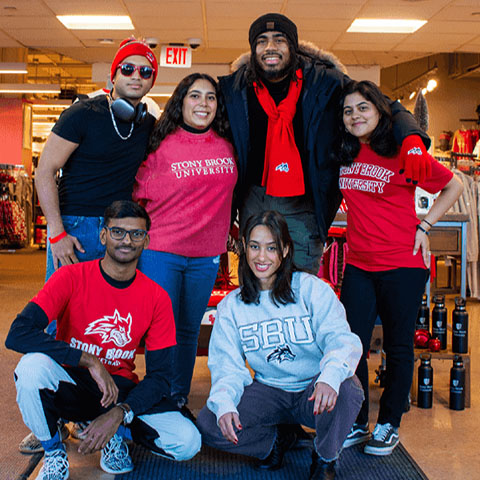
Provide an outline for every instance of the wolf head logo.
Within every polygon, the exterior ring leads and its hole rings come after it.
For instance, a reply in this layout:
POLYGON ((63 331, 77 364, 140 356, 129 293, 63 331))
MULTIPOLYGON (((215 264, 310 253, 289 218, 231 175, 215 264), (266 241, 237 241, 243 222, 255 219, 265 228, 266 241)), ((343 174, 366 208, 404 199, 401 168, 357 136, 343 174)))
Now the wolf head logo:
POLYGON ((116 308, 113 316, 105 316, 102 318, 91 322, 85 331, 85 335, 99 334, 103 343, 113 342, 117 347, 123 347, 129 343, 132 340, 130 335, 132 319, 130 314, 125 318, 123 319, 116 308))
POLYGON ((267 357, 267 362, 272 362, 276 361, 281 364, 283 361, 293 361, 295 358, 295 356, 288 345, 279 346, 274 349, 267 357))

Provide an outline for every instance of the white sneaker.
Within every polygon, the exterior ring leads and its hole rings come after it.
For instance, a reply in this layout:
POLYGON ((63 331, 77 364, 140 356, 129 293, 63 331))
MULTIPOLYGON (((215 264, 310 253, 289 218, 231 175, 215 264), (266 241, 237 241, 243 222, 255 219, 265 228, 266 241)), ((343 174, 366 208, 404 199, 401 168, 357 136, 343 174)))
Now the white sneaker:
POLYGON ((37 480, 65 480, 69 478, 69 464, 65 450, 61 449, 57 449, 46 453, 45 454, 42 467, 36 479, 37 480))
POLYGON ((121 474, 131 472, 134 468, 134 466, 130 456, 127 444, 119 435, 115 434, 101 451, 101 455, 100 466, 105 472, 113 474, 121 474))
POLYGON ((398 445, 399 441, 398 429, 394 427, 389 423, 384 424, 377 424, 372 434, 372 438, 369 440, 364 449, 364 453, 378 456, 382 456, 391 454, 395 447, 398 445))

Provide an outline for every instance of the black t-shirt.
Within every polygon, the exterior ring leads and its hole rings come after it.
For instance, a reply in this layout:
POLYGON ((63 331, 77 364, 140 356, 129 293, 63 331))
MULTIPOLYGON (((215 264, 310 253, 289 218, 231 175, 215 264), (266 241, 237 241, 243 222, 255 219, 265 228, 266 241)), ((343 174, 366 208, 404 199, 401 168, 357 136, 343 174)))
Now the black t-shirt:
MULTIPOLYGON (((100 95, 74 104, 63 112, 52 131, 64 139, 79 144, 64 166, 59 185, 59 194, 60 210, 62 215, 94 216, 102 216, 106 207, 116 200, 131 200, 135 175, 145 156, 148 139, 156 119, 149 113, 142 124, 134 126, 132 134, 127 140, 122 140, 114 129, 106 96, 100 95)), ((130 133, 131 122, 125 122, 115 118, 117 127, 122 136, 126 137, 130 133)))
MULTIPOLYGON (((247 92, 250 138, 250 149, 247 161, 247 184, 261 186, 264 167, 266 141, 268 126, 268 117, 259 102, 257 98, 253 87, 248 87, 247 92)), ((292 122, 294 130, 295 142, 298 149, 305 169, 305 162, 303 132, 302 107, 302 100, 303 88, 297 103, 296 112, 292 122)), ((273 82, 263 81, 276 105, 277 105, 287 96, 290 83, 290 78, 288 77, 279 82, 273 82)))

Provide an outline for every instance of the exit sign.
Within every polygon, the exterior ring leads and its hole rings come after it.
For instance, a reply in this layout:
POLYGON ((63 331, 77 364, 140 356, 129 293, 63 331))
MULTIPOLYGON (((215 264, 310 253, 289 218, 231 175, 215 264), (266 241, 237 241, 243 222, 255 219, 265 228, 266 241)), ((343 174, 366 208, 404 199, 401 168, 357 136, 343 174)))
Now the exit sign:
POLYGON ((164 67, 183 68, 190 68, 192 61, 192 51, 190 47, 186 46, 177 46, 165 45, 161 47, 160 62, 160 66, 164 67))

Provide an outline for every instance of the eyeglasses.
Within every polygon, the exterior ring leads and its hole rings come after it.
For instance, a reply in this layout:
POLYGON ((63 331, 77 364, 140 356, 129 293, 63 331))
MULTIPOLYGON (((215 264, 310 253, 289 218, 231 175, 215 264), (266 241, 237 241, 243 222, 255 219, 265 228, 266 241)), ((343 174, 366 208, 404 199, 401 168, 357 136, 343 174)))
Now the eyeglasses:
POLYGON ((118 227, 110 227, 104 226, 110 233, 110 237, 114 240, 120 241, 124 239, 128 232, 131 242, 140 242, 144 240, 148 232, 142 229, 128 230, 118 227))
POLYGON ((145 79, 149 79, 155 71, 152 67, 141 65, 136 65, 128 63, 123 63, 118 65, 122 75, 128 77, 132 76, 135 71, 138 71, 141 78, 145 79))

